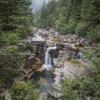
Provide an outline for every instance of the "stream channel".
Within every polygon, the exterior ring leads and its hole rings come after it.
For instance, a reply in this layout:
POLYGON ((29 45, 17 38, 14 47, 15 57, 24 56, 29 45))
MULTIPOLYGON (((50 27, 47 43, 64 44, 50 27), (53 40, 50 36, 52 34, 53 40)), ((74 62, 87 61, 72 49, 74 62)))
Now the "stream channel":
POLYGON ((52 60, 51 56, 49 52, 50 50, 54 50, 57 48, 55 47, 48 47, 45 52, 45 60, 43 66, 42 64, 42 68, 46 69, 44 71, 40 73, 36 72, 34 72, 32 78, 33 76, 33 80, 39 81, 38 82, 40 86, 40 93, 44 93, 49 94, 51 91, 53 81, 52 77, 52 73, 53 67, 52 60))

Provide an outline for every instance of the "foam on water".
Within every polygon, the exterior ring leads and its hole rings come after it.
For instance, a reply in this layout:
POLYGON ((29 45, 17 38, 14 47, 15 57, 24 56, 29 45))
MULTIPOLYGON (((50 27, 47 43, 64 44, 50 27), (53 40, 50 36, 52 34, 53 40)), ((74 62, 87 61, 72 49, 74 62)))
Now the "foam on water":
POLYGON ((48 70, 51 70, 52 69, 52 65, 51 58, 49 52, 50 50, 55 49, 57 48, 55 47, 48 47, 45 53, 45 63, 42 67, 48 70))

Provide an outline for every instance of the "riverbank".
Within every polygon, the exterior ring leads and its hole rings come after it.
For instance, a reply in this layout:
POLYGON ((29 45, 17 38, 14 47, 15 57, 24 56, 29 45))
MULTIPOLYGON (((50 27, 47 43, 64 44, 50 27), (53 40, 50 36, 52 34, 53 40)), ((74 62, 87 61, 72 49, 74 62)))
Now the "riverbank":
MULTIPOLYGON (((71 79, 72 80, 76 78, 85 74, 86 74, 86 69, 85 65, 88 65, 88 61, 85 61, 84 59, 84 55, 80 58, 79 58, 74 54, 78 51, 83 52, 86 45, 87 46, 89 42, 87 39, 74 35, 69 34, 65 35, 64 36, 59 34, 59 32, 57 32, 53 29, 48 30, 44 29, 41 29, 37 30, 37 31, 35 35, 35 40, 38 40, 38 42, 41 42, 41 40, 45 40, 46 45, 47 49, 49 47, 54 47, 56 43, 57 48, 59 48, 59 52, 56 58, 53 58, 54 67, 54 71, 52 72, 54 76, 53 81, 55 82, 50 82, 54 88, 55 88, 51 94, 53 96, 56 98, 60 97, 61 95, 62 94, 58 92, 58 90, 60 91, 62 90, 59 90, 61 86, 61 81, 67 78, 67 79, 71 79), (38 38, 42 37, 41 38, 41 39, 38 38)), ((43 69, 41 65, 38 70, 41 74, 43 70, 47 70, 45 68, 43 69)), ((42 81, 47 84, 49 82, 43 81, 44 80, 48 80, 44 78, 43 79, 42 77, 42 81)), ((41 81, 41 77, 40 80, 38 81, 41 81)), ((44 91, 43 96, 45 93, 44 91)), ((33 72, 35 71, 34 69, 33 72)))
MULTIPOLYGON (((25 81, 27 82, 31 80, 36 81, 36 82, 39 86, 38 87, 38 91, 40 91, 40 98, 44 97, 45 95, 46 99, 48 94, 54 98, 57 98, 55 99, 62 97, 61 85, 62 81, 67 80, 65 79, 72 80, 73 80, 85 75, 87 75, 87 72, 90 68, 90 64, 89 60, 84 57, 86 56, 85 53, 87 48, 94 48, 94 47, 89 45, 90 41, 87 39, 76 35, 70 34, 63 35, 53 29, 35 29, 33 33, 34 33, 33 36, 30 37, 24 40, 19 41, 19 42, 16 49, 14 49, 18 55, 24 55, 25 60, 21 66, 20 66, 19 70, 20 76, 20 80, 19 78, 16 82, 16 78, 15 81, 16 85, 19 81, 25 81), (48 48, 53 48, 55 47, 58 49, 56 50, 49 50, 51 51, 46 53, 49 54, 52 60, 52 69, 48 75, 46 68, 44 68, 42 67, 45 62, 46 59, 47 61, 47 56, 45 59, 45 54, 48 48), (20 52, 17 52, 18 51, 20 52)), ((10 47, 9 45, 8 50, 10 47)), ((13 52, 13 48, 12 51, 10 52, 13 52)), ((42 100, 44 100, 43 98, 42 100)), ((12 46, 11 47, 12 49, 12 46)), ((51 60, 50 61, 51 63, 51 60)))

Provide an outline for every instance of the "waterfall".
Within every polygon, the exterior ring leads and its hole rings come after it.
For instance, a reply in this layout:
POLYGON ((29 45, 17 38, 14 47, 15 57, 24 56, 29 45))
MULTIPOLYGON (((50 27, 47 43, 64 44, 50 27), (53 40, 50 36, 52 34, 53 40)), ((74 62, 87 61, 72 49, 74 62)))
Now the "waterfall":
POLYGON ((45 64, 41 67, 48 69, 46 70, 51 70, 52 68, 51 55, 50 57, 49 51, 53 49, 54 49, 55 51, 56 47, 48 47, 45 53, 45 64))

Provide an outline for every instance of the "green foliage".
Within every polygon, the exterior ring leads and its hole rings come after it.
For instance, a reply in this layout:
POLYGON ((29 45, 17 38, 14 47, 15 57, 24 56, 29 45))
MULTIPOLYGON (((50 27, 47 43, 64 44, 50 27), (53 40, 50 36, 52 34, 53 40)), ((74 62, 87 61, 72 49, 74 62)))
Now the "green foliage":
POLYGON ((32 21, 33 19, 30 4, 31 6, 31 0, 0 0, 0 47, 3 47, 1 48, 0 49, 0 89, 6 89, 11 86, 14 81, 15 78, 19 77, 19 69, 21 65, 24 61, 25 60, 25 56, 23 55, 19 55, 18 52, 18 47, 16 45, 18 42, 22 37, 22 36, 26 36, 29 35, 30 32, 32 27, 32 21))
POLYGON ((37 13, 36 14, 34 17, 35 19, 33 23, 35 23, 36 26, 39 27, 45 27, 49 26, 52 27, 53 23, 55 20, 54 13, 53 12, 55 8, 56 2, 55 0, 51 0, 47 5, 44 4, 40 12, 40 13, 41 14, 37 13), (53 19, 53 17, 54 17, 54 18, 53 19), (36 23, 36 22, 37 22, 38 23, 36 23))
POLYGON ((100 69, 99 67, 100 63, 100 51, 99 53, 100 49, 99 45, 100 45, 99 43, 96 47, 97 48, 89 48, 85 50, 85 58, 89 60, 90 62, 91 60, 91 64, 90 65, 92 70, 95 72, 97 71, 97 73, 100 69))
POLYGON ((83 0, 82 5, 81 12, 81 16, 84 21, 91 21, 95 20, 98 14, 96 10, 96 5, 94 5, 96 1, 97 0, 83 0))
POLYGON ((64 33, 66 32, 65 29, 64 25, 65 25, 64 19, 66 18, 64 17, 60 17, 58 21, 57 19, 55 23, 55 28, 64 33))
POLYGON ((18 82, 12 86, 11 90, 11 94, 12 100, 38 100, 39 98, 39 92, 36 88, 36 87, 31 84, 33 83, 27 82, 29 83, 23 82, 18 82))
POLYGON ((86 99, 88 97, 94 97, 99 98, 100 94, 99 96, 100 92, 100 85, 99 84, 100 80, 100 76, 99 78, 100 75, 93 78, 89 77, 82 77, 78 79, 72 80, 74 81, 66 80, 62 82, 62 86, 63 100, 69 99, 67 100, 74 100, 72 99, 77 100, 86 99))
POLYGON ((62 82, 62 86, 63 100, 69 99, 67 100, 74 100, 72 99, 76 100, 79 100, 79 96, 78 98, 77 91, 75 90, 73 90, 73 84, 71 83, 74 83, 69 80, 64 81, 62 82))
POLYGON ((23 55, 21 55, 17 54, 17 47, 16 46, 12 46, 7 48, 2 48, 0 51, 0 88, 5 88, 6 87, 7 88, 11 86, 15 78, 19 77, 19 72, 18 72, 21 65, 24 61, 25 60, 25 56, 23 55))
POLYGON ((93 27, 88 30, 91 30, 87 32, 88 37, 92 39, 96 39, 100 38, 100 25, 97 25, 94 29, 93 27))
POLYGON ((95 46, 98 48, 100 48, 100 43, 99 43, 95 46))
POLYGON ((24 34, 30 31, 30 27, 32 26, 32 14, 30 6, 31 4, 31 0, 19 0, 21 1, 15 0, 6 0, 8 1, 4 0, 1 0, 0 3, 0 31, 5 32, 5 31, 9 32, 7 31, 12 31, 16 32, 16 31, 22 34, 22 37, 24 32, 24 34))
POLYGON ((17 50, 17 47, 15 46, 10 46, 7 48, 2 48, 0 51, 0 55, 3 55, 6 54, 4 55, 9 54, 16 54, 17 50))
POLYGON ((18 33, 14 33, 10 32, 12 33, 5 33, 0 36, 0 42, 4 44, 15 45, 19 40, 20 39, 18 33))
POLYGON ((40 27, 44 26, 45 27, 49 27, 47 26, 55 28, 62 33, 70 33, 74 34, 73 33, 83 36, 87 36, 88 33, 88 37, 93 38, 94 35, 94 38, 97 38, 98 35, 100 37, 99 33, 100 33, 99 27, 100 21, 100 15, 99 11, 100 9, 100 5, 99 7, 100 1, 98 0, 56 0, 58 1, 51 0, 48 4, 48 5, 44 7, 44 5, 42 11, 41 9, 40 19, 36 19, 40 21, 38 23, 40 27))
POLYGON ((75 30, 75 33, 83 36, 88 34, 86 34, 86 33, 91 24, 90 22, 82 22, 78 23, 78 24, 75 30))
POLYGON ((87 50, 85 50, 85 55, 86 59, 87 59, 91 62, 89 68, 90 66, 90 71, 88 71, 86 75, 78 77, 77 79, 71 80, 66 79, 66 80, 62 82, 62 86, 63 100, 66 100, 68 97, 68 100, 86 100, 88 96, 89 97, 90 97, 96 100, 99 100, 100 96, 100 76, 99 71, 100 73, 100 66, 99 68, 100 62, 100 55, 99 50, 100 50, 99 48, 100 44, 98 44, 96 48, 87 48, 87 50))
POLYGON ((73 34, 75 31, 76 26, 77 24, 77 20, 71 19, 70 19, 67 25, 65 25, 66 32, 69 33, 73 34))
POLYGON ((5 100, 5 97, 4 96, 0 96, 0 100, 5 100))

